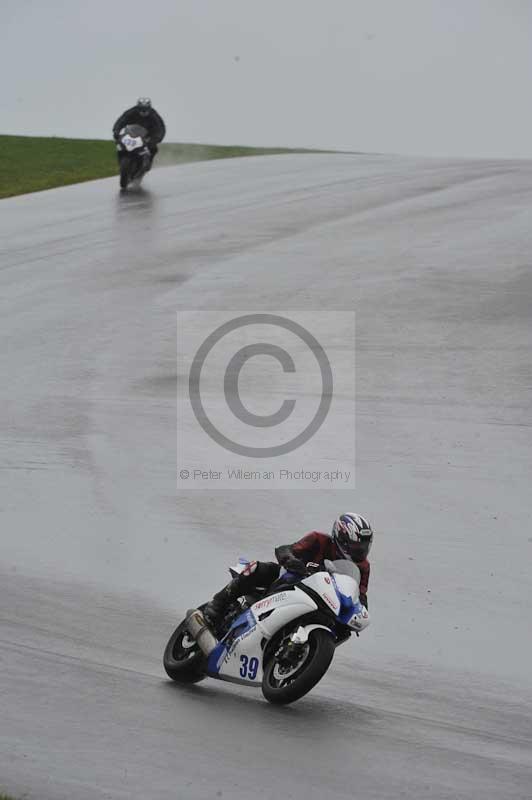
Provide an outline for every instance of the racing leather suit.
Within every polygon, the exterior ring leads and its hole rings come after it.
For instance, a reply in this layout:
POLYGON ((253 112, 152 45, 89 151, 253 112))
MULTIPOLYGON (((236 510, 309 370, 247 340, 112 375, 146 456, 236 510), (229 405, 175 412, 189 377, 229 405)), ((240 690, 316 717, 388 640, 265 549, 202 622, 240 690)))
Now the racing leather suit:
MULTIPOLYGON (((307 564, 311 562, 322 565, 325 560, 336 560, 345 558, 329 535, 313 531, 291 545, 278 546, 274 551, 278 562, 250 562, 246 569, 213 597, 204 609, 204 614, 208 621, 216 621, 224 614, 228 605, 239 597, 259 589, 268 589, 279 578, 281 567, 296 573, 305 574, 307 564)), ((367 595, 370 570, 370 562, 366 559, 356 563, 360 571, 360 602, 368 609, 367 595)))

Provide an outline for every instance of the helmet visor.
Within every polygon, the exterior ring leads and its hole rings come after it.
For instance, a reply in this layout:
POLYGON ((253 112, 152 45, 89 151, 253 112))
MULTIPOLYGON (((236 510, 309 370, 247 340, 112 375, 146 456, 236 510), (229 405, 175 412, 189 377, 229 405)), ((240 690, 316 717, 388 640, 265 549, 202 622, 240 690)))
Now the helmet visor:
POLYGON ((353 541, 346 532, 340 532, 338 535, 338 543, 343 552, 350 556, 354 562, 360 562, 366 559, 371 549, 373 534, 370 533, 358 541, 353 541))
POLYGON ((349 552, 354 562, 361 562, 367 558, 371 549, 372 541, 372 537, 368 537, 364 540, 359 542, 350 542, 349 552))

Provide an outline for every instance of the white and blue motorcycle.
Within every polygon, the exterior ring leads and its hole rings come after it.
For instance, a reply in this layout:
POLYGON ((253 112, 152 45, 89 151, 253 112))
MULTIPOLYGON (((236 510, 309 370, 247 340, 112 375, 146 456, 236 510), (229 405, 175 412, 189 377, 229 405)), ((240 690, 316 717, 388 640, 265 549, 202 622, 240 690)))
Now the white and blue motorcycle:
MULTIPOLYGON (((354 563, 344 560, 325 562, 323 567, 310 565, 309 575, 302 578, 286 572, 267 593, 242 597, 230 606, 215 636, 203 617, 202 606, 190 611, 171 636, 164 653, 164 667, 169 677, 180 683, 196 683, 208 677, 262 688, 263 696, 273 704, 288 704, 307 694, 320 680, 329 668, 336 647, 346 641, 354 631, 357 635, 370 623, 368 611, 359 601, 360 572, 354 563)), ((234 577, 243 571, 250 562, 242 561, 230 571, 234 577)))

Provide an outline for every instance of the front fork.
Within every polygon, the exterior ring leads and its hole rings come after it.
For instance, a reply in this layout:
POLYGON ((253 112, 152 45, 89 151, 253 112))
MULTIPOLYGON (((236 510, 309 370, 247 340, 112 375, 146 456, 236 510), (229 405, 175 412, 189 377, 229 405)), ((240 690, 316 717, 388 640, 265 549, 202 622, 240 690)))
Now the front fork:
MULTIPOLYGON (((127 158, 129 162, 135 162, 137 157, 141 163, 143 171, 145 172, 149 171, 151 163, 151 153, 147 147, 143 152, 136 153, 134 156, 128 153, 123 149, 117 150, 117 158, 119 166, 121 167, 123 158, 127 158)), ((137 167, 134 174, 136 174, 140 171, 137 167)))
POLYGON ((276 658, 281 662, 290 665, 296 665, 300 659, 303 652, 308 645, 309 635, 313 630, 320 629, 325 629, 332 637, 333 633, 329 627, 319 624, 310 624, 305 626, 299 626, 297 630, 291 633, 286 643, 282 644, 275 654, 276 658))
POLYGON ((280 646, 275 655, 278 662, 284 665, 293 666, 299 662, 304 651, 308 643, 308 635, 301 625, 297 630, 290 635, 287 641, 280 646))

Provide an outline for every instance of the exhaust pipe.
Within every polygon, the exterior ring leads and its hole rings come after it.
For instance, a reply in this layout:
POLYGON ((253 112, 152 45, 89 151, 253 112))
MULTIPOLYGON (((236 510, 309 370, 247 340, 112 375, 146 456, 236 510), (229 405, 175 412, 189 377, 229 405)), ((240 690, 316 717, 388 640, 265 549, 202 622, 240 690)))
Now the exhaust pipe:
POLYGON ((205 655, 209 656, 214 649, 218 646, 219 642, 210 630, 204 617, 201 611, 196 609, 192 609, 187 612, 185 623, 188 631, 197 643, 200 648, 205 655))

